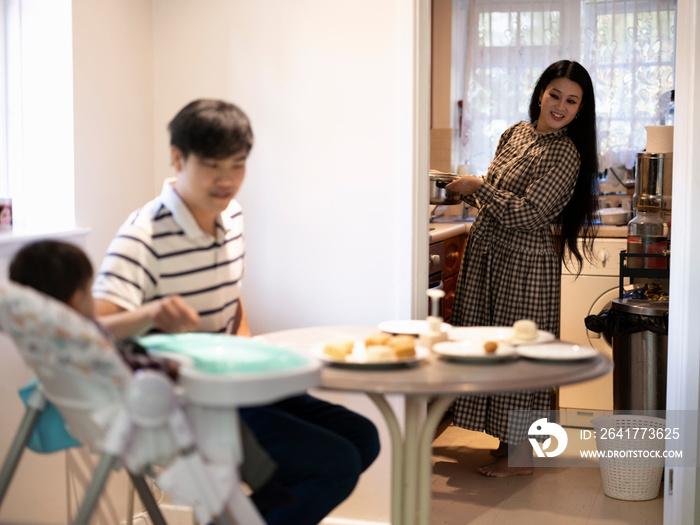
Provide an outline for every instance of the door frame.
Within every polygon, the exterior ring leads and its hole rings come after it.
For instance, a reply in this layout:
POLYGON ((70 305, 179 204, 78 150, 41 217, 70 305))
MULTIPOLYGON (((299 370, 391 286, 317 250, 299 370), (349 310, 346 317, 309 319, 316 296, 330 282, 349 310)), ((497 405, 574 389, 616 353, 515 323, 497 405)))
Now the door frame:
MULTIPOLYGON (((674 249, 671 264, 668 353, 668 377, 667 406, 670 411, 693 411, 696 415, 700 406, 700 324, 700 271, 696 269, 700 256, 700 243, 695 232, 700 232, 700 213, 693 213, 693 206, 700 202, 700 177, 692 177, 700 165, 700 50, 700 7, 695 0, 678 0, 676 22, 677 35, 676 68, 676 104, 674 138, 674 198, 672 216, 674 249)), ((428 279, 428 187, 425 176, 429 169, 430 91, 430 0, 413 0, 413 6, 416 22, 414 47, 413 182, 413 240, 413 296, 412 313, 414 318, 424 318, 427 314, 425 295, 428 279)), ((665 482, 664 524, 693 523, 700 514, 696 468, 680 468, 673 471, 673 493, 669 495, 669 481, 665 482)), ((699 429, 697 423, 694 428, 685 429, 683 441, 675 444, 688 451, 693 450, 695 457, 700 456, 698 439, 699 429)), ((664 479, 671 480, 668 468, 664 479)))

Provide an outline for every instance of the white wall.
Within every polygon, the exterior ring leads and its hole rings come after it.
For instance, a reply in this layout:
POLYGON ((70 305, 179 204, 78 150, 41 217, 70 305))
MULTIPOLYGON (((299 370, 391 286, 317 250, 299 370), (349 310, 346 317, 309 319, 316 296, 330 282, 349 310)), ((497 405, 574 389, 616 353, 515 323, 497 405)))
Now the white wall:
POLYGON ((321 0, 251 2, 155 0, 154 21, 156 165, 157 187, 168 174, 166 123, 183 104, 197 97, 223 97, 240 105, 252 120, 256 142, 249 160, 247 177, 239 197, 246 217, 247 260, 244 297, 251 328, 257 333, 293 327, 328 324, 374 323, 391 318, 410 318, 411 306, 413 152, 412 147, 412 1, 328 2, 321 0))
MULTIPOLYGON (((245 183, 239 197, 245 213, 247 258, 244 297, 249 322, 254 333, 314 325, 376 323, 387 319, 411 317, 412 306, 414 153, 414 2, 376 2, 369 0, 346 2, 272 0, 261 2, 154 0, 155 132, 156 188, 170 175, 166 124, 185 103, 199 97, 220 97, 236 103, 251 117, 255 138, 245 183)), ((385 447, 377 463, 366 474, 350 500, 333 514, 336 518, 389 521, 389 440, 379 413, 363 395, 336 394, 331 398, 373 418, 379 427, 385 447)), ((427 247, 427 217, 422 232, 427 247)))
POLYGON ((153 181, 153 109, 154 105, 152 3, 144 0, 73 0, 73 57, 75 148, 75 204, 77 225, 91 228, 87 249, 94 265, 99 264, 113 235, 130 212, 155 196, 153 181))

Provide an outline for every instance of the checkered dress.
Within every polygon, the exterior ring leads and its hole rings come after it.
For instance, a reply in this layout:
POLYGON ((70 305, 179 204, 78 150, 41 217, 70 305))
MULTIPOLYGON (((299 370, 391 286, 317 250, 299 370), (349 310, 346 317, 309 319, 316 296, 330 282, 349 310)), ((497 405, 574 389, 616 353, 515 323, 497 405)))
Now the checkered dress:
MULTIPOLYGON (((560 284, 561 269, 554 247, 551 224, 572 196, 580 164, 580 155, 565 130, 544 134, 537 132, 532 123, 520 122, 507 129, 501 137, 484 183, 474 195, 464 198, 469 204, 481 208, 469 234, 456 291, 450 322, 458 326, 510 326, 519 319, 532 319, 540 329, 559 334, 560 284)), ((549 407, 549 389, 487 396, 466 396, 458 398, 453 405, 454 424, 461 427, 486 432, 509 444, 517 444, 527 437, 529 421, 508 425, 508 410, 535 410, 539 418, 549 407)))

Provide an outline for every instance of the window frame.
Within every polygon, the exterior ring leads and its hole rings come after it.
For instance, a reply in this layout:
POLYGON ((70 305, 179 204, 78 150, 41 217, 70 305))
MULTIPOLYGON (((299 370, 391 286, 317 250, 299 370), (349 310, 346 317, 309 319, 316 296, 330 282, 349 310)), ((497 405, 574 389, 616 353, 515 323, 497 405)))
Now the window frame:
POLYGON ((13 235, 71 230, 75 228, 75 193, 74 168, 72 12, 72 0, 0 0, 4 21, 4 103, 5 111, 3 125, 5 154, 0 162, 5 164, 5 175, 0 184, 0 191, 13 200, 13 235))
POLYGON ((8 180, 9 169, 8 162, 9 151, 8 144, 8 83, 7 68, 8 64, 7 53, 7 12, 8 6, 6 0, 0 0, 0 197, 5 197, 9 195, 8 180))

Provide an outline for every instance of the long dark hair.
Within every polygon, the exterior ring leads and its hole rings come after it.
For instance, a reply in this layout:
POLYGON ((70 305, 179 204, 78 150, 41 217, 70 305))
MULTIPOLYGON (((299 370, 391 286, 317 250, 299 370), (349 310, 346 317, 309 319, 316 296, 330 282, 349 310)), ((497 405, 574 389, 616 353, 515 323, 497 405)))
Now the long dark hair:
POLYGON ((573 195, 554 222, 560 229, 559 258, 566 264, 566 253, 576 259, 580 274, 583 258, 577 244, 577 237, 583 237, 582 249, 587 260, 592 255, 592 246, 598 228, 593 224, 596 218, 597 203, 596 199, 597 189, 598 159, 595 101, 593 84, 587 70, 575 61, 563 60, 550 65, 541 75, 534 89, 529 106, 529 115, 531 122, 535 122, 540 116, 539 100, 548 85, 555 79, 566 78, 576 83, 582 88, 583 94, 578 114, 567 127, 567 133, 578 150, 580 157, 580 167, 573 195))

